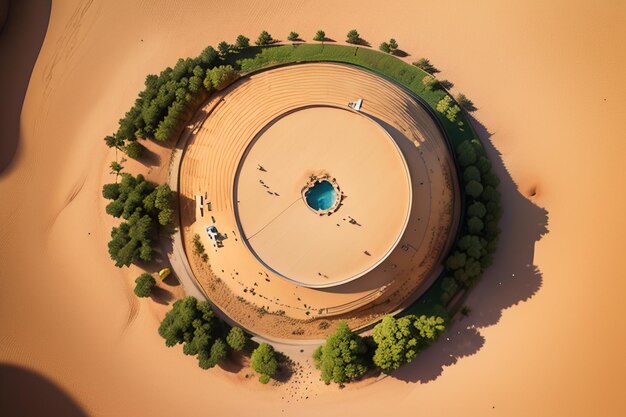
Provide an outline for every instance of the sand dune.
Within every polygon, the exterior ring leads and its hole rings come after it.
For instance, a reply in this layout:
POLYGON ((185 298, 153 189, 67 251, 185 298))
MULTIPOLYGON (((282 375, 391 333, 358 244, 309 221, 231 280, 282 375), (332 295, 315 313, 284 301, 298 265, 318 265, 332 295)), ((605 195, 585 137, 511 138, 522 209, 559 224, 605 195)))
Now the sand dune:
MULTIPOLYGON (((626 287, 618 262, 626 228, 624 188, 623 81, 626 5, 622 2, 545 1, 379 2, 370 0, 335 2, 252 1, 178 2, 67 0, 53 2, 48 23, 45 2, 11 1, 0 35, 2 132, 0 144, 0 360, 6 369, 21 368, 48 382, 33 386, 31 401, 40 401, 51 384, 72 410, 96 416, 152 415, 358 415, 409 414, 533 416, 620 416, 623 412, 621 393, 626 365, 623 355, 625 321, 621 306, 626 287), (222 369, 203 371, 177 348, 166 349, 155 330, 166 305, 130 297, 131 283, 139 269, 115 269, 105 250, 110 226, 99 191, 112 156, 100 141, 115 128, 118 118, 129 108, 146 75, 173 64, 178 57, 196 55, 204 46, 244 33, 253 38, 264 28, 283 40, 294 29, 308 41, 318 28, 340 43, 353 26, 374 46, 394 36, 411 61, 425 55, 442 70, 440 77, 455 82, 454 92, 465 92, 480 109, 473 115, 501 176, 504 208, 501 243, 494 264, 467 300, 473 313, 409 366, 373 384, 363 384, 341 390, 316 384, 268 388, 222 369)), ((163 290, 180 295, 179 286, 163 290)), ((154 165, 143 168, 161 176, 154 165)))

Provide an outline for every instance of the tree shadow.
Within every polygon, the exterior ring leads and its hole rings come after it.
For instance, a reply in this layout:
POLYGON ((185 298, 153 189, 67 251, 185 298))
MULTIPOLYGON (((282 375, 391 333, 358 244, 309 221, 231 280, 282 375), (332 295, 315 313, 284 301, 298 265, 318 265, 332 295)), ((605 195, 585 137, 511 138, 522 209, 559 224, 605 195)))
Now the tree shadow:
POLYGON ((51 0, 23 0, 23 1, 9 1, 5 22, 0 28, 0 54, 3 58, 0 61, 0 101, 2 129, 0 135, 0 176, 6 173, 18 152, 20 134, 20 120, 23 104, 32 73, 48 27, 51 9, 51 0))
POLYGON ((18 366, 6 364, 0 364, 0 408, 0 415, 8 417, 14 416, 27 417, 54 416, 65 417, 87 417, 88 415, 71 396, 51 380, 33 371, 18 366))
POLYGON ((226 359, 219 362, 218 365, 220 368, 227 372, 234 373, 238 373, 247 366, 247 362, 244 353, 240 352, 230 352, 229 356, 226 359))
POLYGON ((175 298, 173 294, 169 291, 163 288, 156 286, 154 286, 152 290, 151 295, 152 300, 159 304, 165 305, 169 305, 171 301, 175 298))
POLYGON ((492 163, 493 170, 501 180, 499 190, 502 196, 503 215, 499 225, 502 230, 493 264, 486 272, 474 288, 470 289, 464 302, 471 310, 469 316, 465 317, 459 315, 446 333, 435 343, 422 353, 411 363, 390 374, 394 377, 404 381, 425 383, 434 380, 441 375, 445 367, 452 365, 462 358, 477 353, 487 341, 479 329, 497 324, 502 316, 503 311, 531 298, 538 292, 542 285, 542 274, 534 263, 534 246, 548 231, 548 212, 537 205, 519 190, 503 163, 501 155, 489 139, 491 135, 484 126, 472 116, 467 115, 481 140, 492 163))
POLYGON ((143 164, 147 166, 159 166, 161 163, 161 157, 156 153, 146 147, 143 148, 141 156, 136 160, 143 164))
POLYGON ((402 58, 410 56, 411 55, 407 52, 401 49, 396 49, 393 53, 394 56, 400 57, 402 58))
POLYGON ((449 90, 454 87, 454 84, 448 80, 447 80, 443 79, 445 80, 440 80, 438 81, 440 86, 447 90, 449 90))

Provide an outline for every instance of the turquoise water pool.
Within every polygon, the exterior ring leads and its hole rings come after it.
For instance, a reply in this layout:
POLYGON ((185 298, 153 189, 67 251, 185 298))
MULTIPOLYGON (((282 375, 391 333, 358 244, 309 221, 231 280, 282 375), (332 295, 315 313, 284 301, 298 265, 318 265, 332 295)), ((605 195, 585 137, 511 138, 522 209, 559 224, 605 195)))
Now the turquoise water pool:
POLYGON ((336 192, 332 184, 329 181, 324 180, 317 182, 309 189, 305 193, 306 203, 312 208, 317 211, 322 211, 330 209, 335 203, 337 197, 336 192))

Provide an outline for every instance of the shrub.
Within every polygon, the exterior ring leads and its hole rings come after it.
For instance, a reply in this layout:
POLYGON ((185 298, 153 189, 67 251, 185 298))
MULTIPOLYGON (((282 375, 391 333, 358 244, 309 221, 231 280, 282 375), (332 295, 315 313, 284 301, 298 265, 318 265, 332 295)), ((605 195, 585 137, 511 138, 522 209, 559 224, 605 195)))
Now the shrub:
POLYGON ((134 293, 139 297, 148 297, 151 295, 152 289, 155 285, 156 281, 152 275, 147 273, 142 273, 135 281, 136 285, 134 289, 134 293))
POLYGON ((422 78, 422 83, 424 86, 426 90, 431 91, 437 88, 439 84, 437 79, 432 76, 428 75, 422 78))
POLYGON ((470 217, 467 223, 468 228, 468 232, 472 234, 476 234, 480 233, 483 229, 484 226, 483 222, 480 218, 476 217, 470 217))
POLYGON ((470 182, 468 181, 474 180, 480 182, 481 182, 481 177, 479 169, 475 166, 471 165, 467 166, 463 172, 463 178, 465 183, 470 182))
POLYGON ((287 39, 290 41, 297 41, 299 38, 299 34, 296 32, 293 31, 288 34, 287 39))
POLYGON ((440 99, 436 106, 436 110, 441 113, 445 114, 448 110, 449 109, 452 102, 452 98, 448 95, 447 94, 441 99, 440 99))
POLYGON ((468 216, 473 217, 483 218, 487 212, 487 210, 485 206, 482 202, 476 201, 474 202, 468 206, 467 212, 468 216))
POLYGON ((389 44, 386 42, 382 42, 379 47, 379 50, 386 53, 391 53, 391 50, 389 44))
POLYGON ((446 259, 446 267, 454 271, 464 266, 466 262, 466 254, 462 252, 456 251, 446 259))
POLYGON ((255 41, 256 45, 261 46, 265 46, 270 44, 274 42, 273 38, 272 37, 268 32, 264 30, 260 34, 256 42, 255 41))
POLYGON ((249 46, 249 38, 243 35, 239 35, 236 39, 235 43, 235 47, 238 49, 242 49, 250 47, 249 46))
POLYGON ((268 375, 262 374, 259 378, 260 383, 265 384, 269 383, 270 379, 271 379, 268 375))
POLYGON ((204 85, 210 85, 218 91, 222 90, 239 78, 239 74, 231 65, 222 66, 216 67, 207 72, 206 79, 205 77, 204 85))
POLYGON ((318 30, 315 35, 313 39, 313 40, 318 41, 323 41, 326 39, 326 35, 324 31, 322 30, 318 30))
POLYGON ((240 327, 232 327, 229 332, 226 339, 227 344, 235 351, 240 351, 244 349, 247 343, 247 337, 244 332, 240 327))
POLYGON ((193 243, 194 247, 193 252, 195 255, 199 255, 205 253, 205 248, 201 241, 200 235, 196 233, 193 238, 193 243))
POLYGON ((360 35, 356 29, 351 29, 347 34, 347 38, 346 42, 352 44, 359 44, 361 41, 360 35))
POLYGON ((321 378, 327 385, 332 381, 340 384, 358 379, 367 372, 367 347, 361 337, 353 333, 345 322, 342 322, 337 325, 335 332, 328 336, 325 343, 317 349, 314 355, 314 360, 317 368, 321 370, 321 378))
POLYGON ((466 194, 474 198, 478 198, 481 194, 483 191, 483 187, 481 183, 477 181, 473 180, 471 180, 466 184, 465 189, 466 194))
POLYGON ((447 109, 446 114, 446 118, 451 122, 455 122, 458 114, 461 110, 459 106, 458 105, 454 104, 447 109))
POLYGON ((429 60, 425 58, 422 58, 417 61, 412 63, 412 65, 416 66, 426 72, 432 75, 441 72, 431 64, 429 60))
POLYGON ((272 346, 263 342, 252 352, 251 359, 251 368, 263 376, 271 377, 275 375, 278 369, 278 363, 275 352, 272 346))
POLYGON ((145 147, 137 141, 135 140, 134 140, 130 142, 125 146, 125 152, 130 158, 137 159, 141 157, 144 151, 145 147))

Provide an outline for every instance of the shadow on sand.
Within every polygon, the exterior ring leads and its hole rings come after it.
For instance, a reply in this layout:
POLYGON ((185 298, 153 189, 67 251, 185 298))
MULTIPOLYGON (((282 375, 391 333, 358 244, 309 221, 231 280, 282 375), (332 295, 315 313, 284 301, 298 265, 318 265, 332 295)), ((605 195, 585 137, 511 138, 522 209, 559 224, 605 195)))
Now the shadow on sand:
POLYGON ((87 417, 87 413, 65 392, 53 382, 47 378, 34 372, 21 367, 7 364, 0 364, 0 415, 4 417, 38 417, 43 416, 58 417, 87 417))
MULTIPOLYGON (((4 4, 0 5, 0 9, 7 9, 6 19, 2 25, 0 21, 0 79, 0 102, 2 129, 0 133, 0 176, 6 173, 17 155, 20 135, 20 119, 22 108, 29 82, 47 30, 51 11, 51 0, 22 0, 18 1, 8 1, 8 6, 4 4)), ((1 4, 6 0, 0 0, 1 4)))
POLYGON ((502 196, 503 216, 500 223, 501 233, 498 248, 494 256, 494 262, 474 288, 470 289, 465 303, 471 311, 468 317, 457 316, 452 326, 437 342, 422 353, 411 363, 390 374, 392 377, 409 382, 425 383, 436 379, 441 375, 445 367, 455 364, 459 359, 477 353, 487 341, 479 330, 498 323, 504 310, 529 299, 538 292, 542 285, 542 274, 534 264, 534 245, 548 230, 548 211, 534 204, 527 196, 521 194, 502 161, 500 154, 490 141, 491 135, 483 125, 471 116, 470 120, 484 145, 492 163, 494 171, 502 181, 499 187, 502 196))

